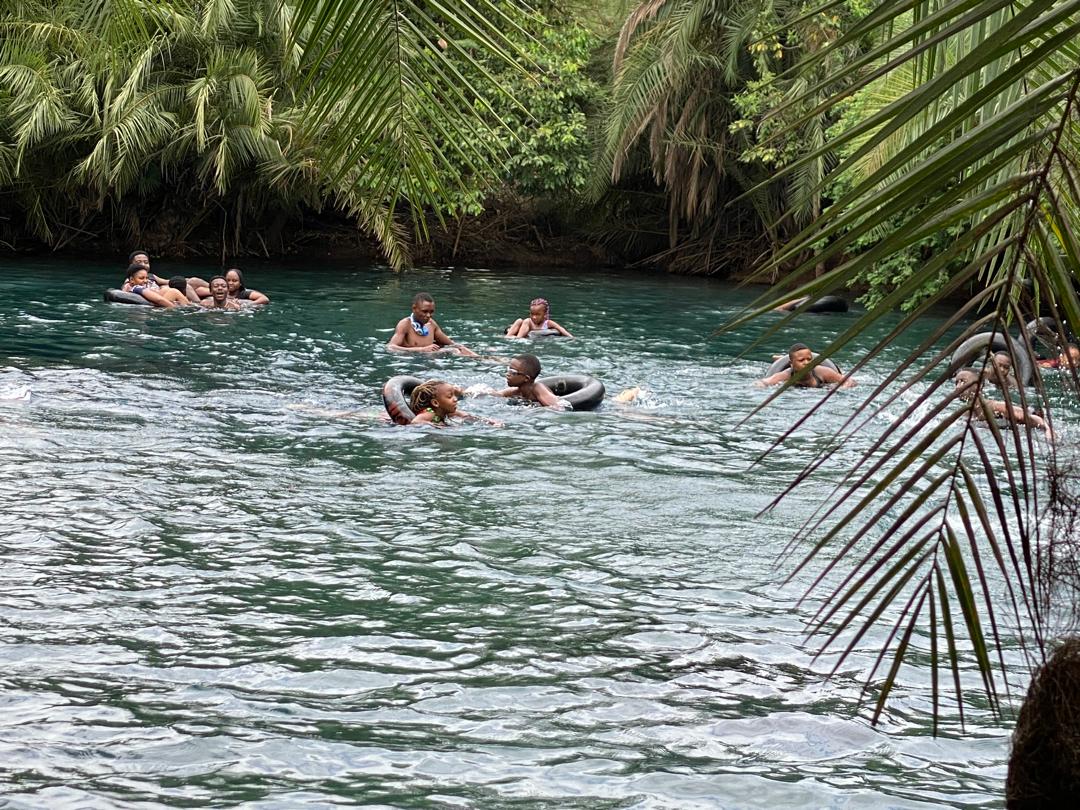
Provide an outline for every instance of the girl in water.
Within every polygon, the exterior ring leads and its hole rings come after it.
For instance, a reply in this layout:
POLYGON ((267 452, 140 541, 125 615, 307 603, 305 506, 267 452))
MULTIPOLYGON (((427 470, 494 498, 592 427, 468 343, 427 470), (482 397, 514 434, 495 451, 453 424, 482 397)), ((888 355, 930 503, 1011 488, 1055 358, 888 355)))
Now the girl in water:
POLYGON ((170 308, 177 306, 185 306, 191 303, 183 292, 169 287, 160 287, 150 276, 149 272, 143 264, 131 264, 127 272, 127 278, 121 290, 141 295, 148 302, 157 307, 170 308))
POLYGON ((528 318, 516 320, 506 331, 506 336, 514 338, 527 338, 533 331, 553 329, 561 336, 573 337, 568 331, 556 322, 550 319, 550 304, 545 298, 535 298, 530 303, 530 313, 528 318))
POLYGON ((457 410, 458 389, 449 383, 438 380, 429 380, 415 387, 410 398, 410 407, 415 415, 410 424, 428 424, 444 426, 450 423, 450 419, 455 416, 466 420, 483 421, 499 427, 500 423, 474 416, 457 410))

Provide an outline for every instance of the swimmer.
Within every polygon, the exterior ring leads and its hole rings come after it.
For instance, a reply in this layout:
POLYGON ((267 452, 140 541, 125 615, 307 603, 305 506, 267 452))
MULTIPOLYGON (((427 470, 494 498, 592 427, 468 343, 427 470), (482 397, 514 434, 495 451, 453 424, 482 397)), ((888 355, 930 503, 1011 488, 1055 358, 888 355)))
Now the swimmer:
MULTIPOLYGON (((254 305, 264 305, 269 303, 270 299, 262 292, 244 287, 242 272, 237 268, 230 268, 222 275, 228 284, 228 297, 241 301, 246 301, 254 305)), ((203 297, 208 296, 211 292, 204 286, 196 292, 203 297)))
POLYGON ((1022 424, 1043 430, 1048 440, 1052 441, 1054 437, 1048 423, 1038 415, 1029 412, 1023 408, 1008 402, 987 399, 981 394, 982 382, 981 375, 972 369, 962 369, 954 375, 955 396, 967 402, 977 398, 982 407, 973 409, 974 416, 981 421, 986 421, 988 413, 996 418, 1003 418, 1011 424, 1022 424))
POLYGON ((161 287, 153 280, 145 266, 141 264, 131 264, 128 269, 127 278, 121 290, 140 295, 147 301, 156 307, 171 308, 178 306, 185 306, 191 303, 183 293, 169 287, 161 287))
POLYGON ((1012 367, 1012 360, 1007 352, 997 352, 983 368, 982 375, 984 380, 992 384, 1003 392, 1007 392, 1010 388, 1014 389, 1018 388, 1016 377, 1012 367))
POLYGON ((194 287, 184 275, 177 275, 169 278, 166 286, 184 292, 190 302, 196 304, 200 303, 200 300, 196 294, 194 287))
POLYGON ((447 347, 459 355, 474 357, 479 356, 469 349, 456 343, 444 333, 434 319, 435 303, 431 295, 425 292, 415 294, 412 303, 412 313, 399 321, 392 336, 387 345, 391 350, 424 353, 434 352, 447 347))
POLYGON ((1057 358, 1038 361, 1038 365, 1043 368, 1060 368, 1064 369, 1075 368, 1080 368, 1080 348, 1070 342, 1057 358))
POLYGON ((430 380, 416 386, 413 390, 410 399, 410 407, 415 415, 410 424, 417 425, 428 424, 442 426, 448 425, 453 417, 469 420, 486 422, 501 427, 501 423, 468 414, 457 409, 458 389, 450 383, 438 380, 430 380))
POLYGON ((495 396, 519 399, 539 404, 543 406, 559 410, 570 410, 569 405, 557 396, 545 385, 537 380, 541 371, 541 363, 534 354, 522 354, 511 358, 506 373, 506 382, 509 387, 500 391, 491 392, 495 396))
MULTIPOLYGON (((170 279, 165 279, 152 273, 149 254, 145 250, 137 249, 129 253, 129 265, 140 265, 146 268, 148 272, 148 278, 160 286, 174 287, 170 279)), ((198 303, 198 298, 194 293, 196 287, 206 286, 207 282, 198 277, 185 278, 186 287, 182 288, 176 287, 184 292, 192 303, 198 303)))
POLYGON ((773 311, 778 312, 792 312, 796 310, 801 306, 809 301, 809 296, 806 296, 786 302, 774 308, 773 311))
POLYGON ((237 311, 242 308, 238 300, 228 295, 228 285, 226 279, 222 276, 215 276, 210 279, 209 287, 210 296, 205 298, 200 302, 202 307, 210 309, 220 309, 237 311))
POLYGON ((834 384, 845 388, 855 386, 855 381, 826 366, 820 364, 800 376, 800 373, 810 365, 814 358, 813 352, 803 343, 794 343, 788 351, 790 367, 760 380, 755 384, 760 387, 782 384, 795 377, 794 386, 816 388, 834 384))
POLYGON ((530 303, 530 314, 528 318, 516 320, 507 330, 505 336, 515 338, 527 338, 531 332, 540 330, 553 329, 563 336, 568 337, 573 337, 566 329, 556 322, 550 319, 550 304, 545 298, 535 298, 530 303))

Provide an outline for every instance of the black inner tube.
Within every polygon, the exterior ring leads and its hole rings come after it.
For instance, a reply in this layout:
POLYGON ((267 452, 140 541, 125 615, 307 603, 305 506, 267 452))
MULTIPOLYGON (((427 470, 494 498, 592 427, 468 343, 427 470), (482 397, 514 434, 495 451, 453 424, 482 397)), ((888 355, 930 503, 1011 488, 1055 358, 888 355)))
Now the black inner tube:
POLYGON ((1013 362, 1013 372, 1018 383, 1026 386, 1031 384, 1034 372, 1034 362, 1024 346, 1010 335, 1000 332, 984 332, 973 335, 962 342, 953 353, 948 371, 950 377, 960 369, 970 365, 976 360, 988 354, 1003 352, 1010 354, 1013 362))

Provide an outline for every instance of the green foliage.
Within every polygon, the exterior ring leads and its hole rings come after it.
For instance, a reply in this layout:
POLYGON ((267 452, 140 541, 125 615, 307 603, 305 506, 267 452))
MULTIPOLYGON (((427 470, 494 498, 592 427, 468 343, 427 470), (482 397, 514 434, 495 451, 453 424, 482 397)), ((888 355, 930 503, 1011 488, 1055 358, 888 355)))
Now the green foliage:
POLYGON ((513 4, 460 0, 441 5, 442 20, 436 25, 423 2, 374 0, 349 5, 330 0, 219 0, 215 2, 139 0, 32 2, 0 3, 0 208, 13 232, 27 231, 57 247, 78 234, 123 229, 136 236, 151 225, 179 244, 202 223, 212 223, 235 250, 246 236, 264 240, 286 220, 325 208, 349 217, 379 240, 389 260, 398 267, 406 261, 407 238, 398 218, 406 211, 419 223, 423 209, 446 205, 447 152, 474 167, 489 166, 486 128, 501 123, 477 116, 476 92, 460 75, 479 66, 463 49, 450 47, 456 62, 429 43, 451 30, 493 65, 510 65, 505 39, 496 30, 513 4))
POLYGON ((519 43, 522 70, 476 54, 484 72, 474 70, 470 78, 491 103, 490 108, 478 105, 477 112, 489 125, 482 135, 502 158, 492 170, 480 171, 460 160, 451 162, 457 189, 452 195, 453 204, 445 210, 453 215, 483 213, 485 200, 504 193, 573 205, 592 177, 592 149, 587 116, 601 101, 601 87, 585 72, 599 41, 593 33, 572 20, 536 13, 517 17, 523 32, 519 43))
MULTIPOLYGON (((776 171, 781 183, 830 151, 840 160, 824 179, 834 197, 826 209, 772 256, 762 272, 784 272, 783 281, 730 326, 745 322, 796 296, 815 296, 867 278, 875 285, 876 306, 854 319, 823 353, 833 355, 879 331, 852 371, 888 349, 894 337, 948 296, 968 298, 953 319, 937 323, 922 345, 868 392, 833 441, 838 445, 868 427, 875 433, 866 453, 840 478, 835 498, 800 530, 792 545, 798 572, 813 571, 807 594, 822 605, 809 628, 841 669, 860 645, 871 644, 879 653, 864 677, 877 696, 873 717, 879 719, 908 659, 917 656, 931 663, 935 721, 945 694, 952 691, 961 722, 970 685, 960 671, 977 668, 983 696, 992 708, 1000 708, 1021 650, 1028 663, 1039 663, 1055 635, 1072 612, 1059 610, 1061 563, 1075 564, 1075 521, 1056 527, 1054 510, 1071 510, 1049 427, 1044 444, 1029 427, 1045 427, 1031 410, 1038 405, 1055 432, 1059 429, 1037 368, 1034 384, 996 394, 1009 400, 992 408, 978 381, 975 390, 952 391, 950 356, 975 333, 1005 334, 1034 315, 1054 313, 1059 341, 1080 325, 1077 271, 1080 261, 1080 7, 1051 0, 911 3, 877 0, 870 15, 849 24, 831 51, 868 41, 871 46, 854 58, 833 61, 819 81, 812 78, 830 52, 812 55, 795 70, 812 81, 792 105, 809 104, 838 120, 845 102, 854 105, 829 141, 776 171), (907 301, 909 312, 898 322, 881 322, 907 301), (827 271, 803 283, 820 264, 827 271)), ((835 446, 829 442, 788 487, 788 494, 823 465, 835 446)), ((776 441, 779 446, 804 423, 801 419, 776 441)), ((1014 368, 1024 348, 1010 348, 1014 368)))

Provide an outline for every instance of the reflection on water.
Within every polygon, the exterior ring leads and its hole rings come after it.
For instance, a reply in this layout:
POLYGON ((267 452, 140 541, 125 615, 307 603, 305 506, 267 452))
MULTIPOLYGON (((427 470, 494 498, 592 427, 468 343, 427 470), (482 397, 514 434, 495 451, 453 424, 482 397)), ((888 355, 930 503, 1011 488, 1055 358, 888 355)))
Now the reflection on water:
MULTIPOLYGON (((100 303, 100 292, 120 273, 36 263, 0 270, 0 391, 29 386, 30 401, 0 403, 0 516, 5 532, 0 598, 4 690, 0 694, 0 794, 9 807, 150 805, 288 807, 358 803, 399 807, 864 807, 999 806, 1008 731, 979 704, 968 705, 966 737, 947 713, 945 737, 931 738, 928 671, 906 666, 895 704, 877 729, 858 710, 862 675, 873 665, 872 637, 832 681, 802 641, 811 606, 795 606, 805 581, 781 588, 775 558, 795 527, 830 489, 814 481, 763 518, 756 515, 861 402, 856 388, 757 466, 752 461, 821 393, 792 392, 747 426, 738 421, 767 394, 750 386, 775 352, 796 339, 822 345, 854 316, 809 317, 748 357, 736 357, 761 327, 715 338, 712 329, 748 295, 701 280, 594 274, 542 276, 488 271, 250 270, 251 281, 275 300, 267 310, 239 314, 153 311, 100 303), (603 379, 610 392, 641 384, 650 392, 638 405, 567 415, 479 399, 465 407, 507 423, 439 431, 397 429, 382 421, 379 388, 394 373, 440 376, 462 385, 500 384, 504 362, 394 356, 381 348, 418 288, 433 292, 444 329, 473 348, 504 358, 526 346, 497 337, 540 294, 577 339, 532 342, 547 372, 584 371, 603 379)), ((865 377, 880 380, 906 349, 897 344, 865 377)), ((848 445, 826 467, 837 470, 860 450, 848 445)))

